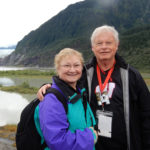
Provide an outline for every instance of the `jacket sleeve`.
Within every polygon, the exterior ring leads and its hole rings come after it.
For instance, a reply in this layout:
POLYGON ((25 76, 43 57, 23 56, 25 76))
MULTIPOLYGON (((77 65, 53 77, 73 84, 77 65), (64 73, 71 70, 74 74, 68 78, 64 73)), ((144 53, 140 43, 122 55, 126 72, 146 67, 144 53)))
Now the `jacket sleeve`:
POLYGON ((67 149, 72 150, 93 150, 94 144, 94 137, 92 131, 88 128, 87 127, 84 131, 78 130, 77 129, 75 133, 72 133, 68 130, 69 124, 67 121, 67 116, 64 108, 62 104, 59 100, 57 100, 56 96, 52 94, 47 94, 44 99, 39 105, 39 112, 40 126, 45 140, 49 148, 53 150, 67 149))
POLYGON ((136 93, 134 95, 138 101, 140 120, 140 124, 141 132, 140 130, 142 137, 141 136, 142 142, 142 149, 145 150, 149 150, 150 148, 150 93, 142 77, 139 72, 136 72, 135 79, 131 79, 134 80, 135 84, 136 93))

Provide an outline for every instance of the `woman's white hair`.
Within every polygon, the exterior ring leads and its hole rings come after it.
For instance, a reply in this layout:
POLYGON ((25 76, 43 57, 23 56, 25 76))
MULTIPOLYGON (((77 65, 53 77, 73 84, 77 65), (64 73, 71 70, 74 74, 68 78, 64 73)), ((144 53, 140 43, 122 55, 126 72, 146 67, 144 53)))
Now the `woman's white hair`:
POLYGON ((119 33, 118 32, 113 26, 103 25, 104 26, 97 27, 93 32, 91 36, 91 45, 95 44, 94 43, 94 39, 95 41, 96 36, 103 32, 109 32, 113 33, 113 35, 115 39, 115 40, 117 43, 118 45, 119 41, 119 33))
POLYGON ((71 48, 65 48, 63 49, 57 54, 56 55, 54 61, 54 63, 56 71, 56 73, 58 69, 60 66, 60 64, 62 60, 63 59, 68 56, 77 56, 77 59, 78 57, 83 67, 84 61, 84 57, 83 59, 82 53, 81 53, 78 51, 71 48))

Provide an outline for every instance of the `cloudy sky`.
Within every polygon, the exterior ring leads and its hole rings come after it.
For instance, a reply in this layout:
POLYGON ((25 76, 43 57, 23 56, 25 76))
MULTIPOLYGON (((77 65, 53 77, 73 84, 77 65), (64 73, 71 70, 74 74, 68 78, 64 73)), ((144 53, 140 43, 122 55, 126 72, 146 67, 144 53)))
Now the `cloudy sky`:
POLYGON ((79 1, 84 1, 82 0, 1 0, 0 3, 0 46, 7 46, 15 44, 19 41, 32 30, 36 29, 42 24, 57 14, 62 10, 66 8, 68 5, 73 4, 79 1))

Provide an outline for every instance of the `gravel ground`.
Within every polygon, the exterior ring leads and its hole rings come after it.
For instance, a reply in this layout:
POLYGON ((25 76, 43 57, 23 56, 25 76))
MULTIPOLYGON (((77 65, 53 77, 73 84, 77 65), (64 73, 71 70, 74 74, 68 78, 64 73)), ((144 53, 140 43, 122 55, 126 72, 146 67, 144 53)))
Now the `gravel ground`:
POLYGON ((2 142, 0 142, 0 150, 15 150, 17 149, 13 147, 9 144, 2 142))
POLYGON ((13 143, 14 142, 3 138, 0 138, 0 150, 16 150, 16 148, 12 146, 13 143))
POLYGON ((10 125, 6 125, 8 126, 0 126, 0 150, 16 150, 16 147, 12 146, 15 145, 15 139, 14 141, 16 132, 16 126, 10 125))

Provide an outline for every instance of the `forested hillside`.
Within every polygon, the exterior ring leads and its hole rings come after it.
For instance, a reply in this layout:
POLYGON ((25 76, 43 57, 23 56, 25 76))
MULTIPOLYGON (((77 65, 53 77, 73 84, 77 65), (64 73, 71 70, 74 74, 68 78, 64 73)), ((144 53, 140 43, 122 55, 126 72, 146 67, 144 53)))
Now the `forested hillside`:
POLYGON ((142 68, 150 69, 150 30, 150 1, 146 0, 86 0, 69 6, 58 14, 43 24, 36 30, 32 31, 21 40, 17 45, 15 52, 10 56, 5 59, 2 64, 9 65, 37 66, 53 66, 53 62, 54 56, 59 50, 65 47, 69 47, 74 48, 82 52, 86 60, 90 58, 92 54, 90 46, 90 37, 93 30, 97 27, 106 24, 111 25, 116 27, 120 34, 120 42, 119 53, 126 58, 127 61, 133 65, 138 68, 142 68))
POLYGON ((135 67, 141 70, 149 70, 150 72, 150 25, 148 26, 131 29, 122 34, 120 40, 120 44, 119 51, 120 55, 122 55, 126 60, 128 62, 134 66, 135 67))

